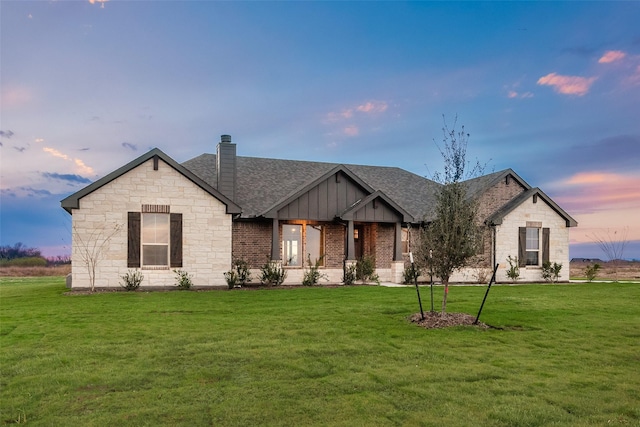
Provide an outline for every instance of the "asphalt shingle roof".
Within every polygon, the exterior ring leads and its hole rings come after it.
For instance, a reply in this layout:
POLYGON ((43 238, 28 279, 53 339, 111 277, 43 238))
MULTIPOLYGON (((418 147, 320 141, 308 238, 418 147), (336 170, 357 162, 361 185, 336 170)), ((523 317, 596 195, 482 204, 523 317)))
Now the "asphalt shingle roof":
MULTIPOLYGON (((275 204, 307 185, 313 182, 340 164, 332 163, 248 157, 238 156, 236 160, 237 170, 237 178, 235 202, 243 208, 243 217, 253 217, 261 215, 275 204)), ((345 164, 343 165, 375 190, 380 190, 417 220, 428 217, 435 200, 435 193, 441 184, 396 167, 385 167, 345 164)), ((215 188, 217 184, 216 171, 216 154, 204 154, 182 163, 186 168, 215 188)))

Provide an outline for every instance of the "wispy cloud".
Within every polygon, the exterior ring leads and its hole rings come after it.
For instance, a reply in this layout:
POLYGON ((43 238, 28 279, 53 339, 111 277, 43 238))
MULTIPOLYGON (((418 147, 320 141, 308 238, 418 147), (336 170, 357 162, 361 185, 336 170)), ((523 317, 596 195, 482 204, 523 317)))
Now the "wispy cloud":
POLYGON ((343 136, 354 137, 360 135, 360 125, 358 125, 361 121, 376 117, 388 110, 389 105, 386 101, 371 100, 337 111, 330 112, 325 115, 325 124, 337 124, 340 126, 336 131, 343 136))
POLYGON ((47 190, 43 189, 38 189, 31 187, 17 187, 15 188, 9 188, 1 189, 0 192, 2 195, 10 197, 45 197, 50 196, 54 194, 47 190))
POLYGON ((14 132, 10 130, 6 131, 0 130, 0 137, 3 137, 9 139, 14 135, 14 132))
POLYGON ((600 63, 610 63, 624 59, 627 55, 625 52, 618 50, 612 50, 605 52, 605 54, 597 61, 600 63))
POLYGON ((349 107, 336 112, 329 112, 326 117, 327 121, 332 122, 351 119, 356 115, 371 115, 385 112, 388 108, 388 103, 384 101, 368 101, 353 107, 349 107))
POLYGON ((133 151, 137 151, 137 146, 134 144, 128 142, 124 142, 121 144, 122 146, 123 147, 133 151))
POLYGON ((49 147, 43 147, 43 151, 48 153, 55 157, 63 159, 68 161, 72 161, 77 167, 78 172, 85 175, 93 175, 94 171, 92 167, 87 166, 82 160, 77 158, 73 158, 53 148, 49 147))
POLYGON ((507 96, 511 99, 525 99, 534 97, 534 94, 530 92, 523 92, 521 93, 514 90, 509 90, 507 96))
POLYGON ((2 89, 1 93, 2 103, 3 108, 13 108, 20 107, 28 103, 32 100, 33 96, 31 90, 25 87, 21 86, 14 86, 8 87, 2 89))
POLYGON ((554 90, 558 93, 569 95, 583 96, 589 92, 591 86, 597 79, 597 77, 592 77, 566 76, 553 73, 539 78, 537 82, 538 85, 543 85, 552 86, 554 90))
POLYGON ((356 136, 359 134, 359 128, 355 125, 349 125, 343 129, 344 134, 351 137, 356 136))
POLYGON ((62 174, 51 172, 44 172, 40 174, 47 179, 54 179, 74 183, 87 184, 93 182, 89 179, 75 174, 62 174))
POLYGON ((102 5, 99 7, 103 8, 105 7, 104 4, 110 0, 88 0, 90 4, 98 4, 102 5))

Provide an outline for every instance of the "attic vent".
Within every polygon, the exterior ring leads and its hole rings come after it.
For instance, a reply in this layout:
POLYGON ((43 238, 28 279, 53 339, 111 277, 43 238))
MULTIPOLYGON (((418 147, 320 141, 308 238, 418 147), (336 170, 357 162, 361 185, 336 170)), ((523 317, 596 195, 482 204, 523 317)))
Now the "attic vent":
POLYGON ((505 179, 506 186, 507 185, 511 184, 510 183, 510 175, 507 175, 505 179))
POLYGON ((534 204, 537 203, 538 197, 537 193, 536 195, 535 193, 533 196, 533 202, 534 204))
POLYGON ((143 204, 141 210, 142 213, 170 213, 170 205, 159 205, 143 204))

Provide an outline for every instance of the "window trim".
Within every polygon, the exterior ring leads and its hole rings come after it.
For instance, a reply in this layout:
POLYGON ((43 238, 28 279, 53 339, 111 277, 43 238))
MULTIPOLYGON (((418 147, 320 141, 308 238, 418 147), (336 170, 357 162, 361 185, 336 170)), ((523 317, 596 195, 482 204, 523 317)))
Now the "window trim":
POLYGON ((129 212, 127 218, 128 222, 127 237, 127 268, 161 269, 180 268, 183 266, 183 224, 182 213, 170 213, 169 205, 143 205, 141 211, 129 212), (165 213, 169 215, 169 246, 168 265, 159 267, 149 266, 142 266, 142 212, 147 213, 165 213), (156 212, 148 212, 151 210, 156 210, 156 212))
POLYGON ((319 229, 320 233, 320 257, 321 261, 320 266, 321 268, 326 266, 326 224, 308 221, 284 222, 281 225, 280 236, 282 265, 286 268, 299 269, 304 268, 309 266, 308 258, 309 254, 308 246, 309 244, 307 236, 308 234, 308 227, 319 229), (287 255, 287 243, 293 240, 285 240, 286 227, 294 227, 299 227, 299 245, 297 249, 297 253, 298 261, 295 265, 288 262, 287 255))

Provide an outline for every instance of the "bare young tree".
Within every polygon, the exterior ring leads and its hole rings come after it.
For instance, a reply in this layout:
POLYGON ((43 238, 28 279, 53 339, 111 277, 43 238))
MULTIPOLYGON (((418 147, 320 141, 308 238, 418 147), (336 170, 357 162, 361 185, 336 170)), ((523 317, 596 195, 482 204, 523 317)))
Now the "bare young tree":
POLYGON ((625 227, 620 230, 615 230, 607 229, 604 231, 595 232, 589 236, 600 248, 604 252, 608 262, 612 264, 614 271, 615 280, 618 281, 618 267, 619 261, 623 259, 624 251, 628 243, 628 238, 629 228, 625 227))
POLYGON ((433 179, 442 184, 436 195, 436 205, 432 221, 421 229, 418 254, 423 265, 427 265, 442 282, 444 286, 444 292, 442 304, 442 313, 445 313, 449 288, 449 280, 454 271, 467 265, 469 259, 477 254, 481 240, 481 231, 477 224, 477 201, 467 195, 467 187, 463 181, 481 175, 485 168, 478 162, 470 168, 466 160, 467 145, 470 136, 462 126, 460 131, 456 131, 457 117, 450 129, 443 115, 443 145, 438 147, 444 161, 444 169, 442 173, 435 173, 433 179))
POLYGON ((104 253, 112 238, 122 229, 122 225, 115 223, 112 228, 107 228, 106 224, 103 228, 95 228, 83 239, 82 235, 74 225, 73 230, 74 244, 77 248, 78 253, 83 264, 86 268, 88 273, 91 292, 95 292, 95 287, 96 271, 100 261, 104 258, 104 253))

